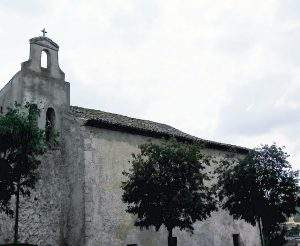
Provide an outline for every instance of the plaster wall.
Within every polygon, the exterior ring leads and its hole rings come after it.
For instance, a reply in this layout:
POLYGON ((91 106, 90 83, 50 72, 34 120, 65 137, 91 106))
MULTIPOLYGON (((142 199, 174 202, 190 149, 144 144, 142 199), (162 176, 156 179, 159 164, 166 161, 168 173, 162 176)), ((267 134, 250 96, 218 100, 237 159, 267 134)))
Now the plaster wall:
POLYGON ((57 44, 47 37, 37 37, 30 40, 30 50, 29 59, 21 64, 21 70, 17 73, 14 76, 0 92, 0 105, 4 114, 7 110, 7 107, 12 107, 15 102, 22 104, 28 102, 37 104, 37 105, 41 112, 38 121, 38 126, 44 130, 46 121, 46 113, 48 108, 53 108, 55 113, 55 122, 50 122, 55 124, 55 128, 61 132, 61 126, 64 112, 68 111, 70 104, 70 87, 69 83, 65 81, 65 73, 60 69, 58 61, 58 52, 59 48, 57 44), (47 67, 45 68, 41 67, 41 56, 42 52, 46 52, 47 56, 47 67))
POLYGON ((56 129, 61 130, 61 126, 62 122, 63 114, 67 111, 70 104, 70 87, 68 82, 62 81, 51 77, 43 76, 43 73, 38 74, 33 71, 24 69, 17 73, 12 79, 0 92, 0 106, 2 106, 4 110, 4 114, 7 110, 7 107, 13 107, 14 103, 17 102, 23 104, 27 102, 36 103, 40 111, 40 116, 38 120, 38 124, 40 128, 44 129, 46 120, 46 112, 49 107, 53 108, 55 112, 56 119, 55 126, 56 129))
MULTIPOLYGON (((102 129, 89 127, 85 127, 84 137, 85 209, 85 226, 86 246, 93 246, 100 245, 107 246, 118 246, 130 244, 134 244, 145 246, 158 246, 167 245, 167 231, 163 228, 158 233, 153 230, 146 230, 142 231, 133 226, 134 217, 125 212, 126 207, 121 200, 122 192, 120 186, 123 179, 122 172, 130 167, 129 161, 132 153, 137 153, 139 145, 148 141, 159 141, 147 137, 102 129)), ((247 246, 259 246, 259 236, 257 228, 250 225, 242 221, 234 221, 232 217, 225 211, 221 210, 212 214, 212 217, 202 222, 195 224, 195 230, 193 235, 183 231, 175 230, 174 234, 178 239, 178 245, 185 246, 228 246, 233 245, 232 233, 239 233, 241 238, 242 245, 247 246)), ((205 150, 220 159, 226 153, 215 150, 205 150)))
POLYGON ((3 113, 6 113, 8 108, 10 108, 14 106, 14 102, 21 102, 22 98, 21 94, 22 90, 22 85, 19 81, 19 73, 21 72, 18 72, 0 91, 0 107, 2 107, 3 113))
POLYGON ((33 73, 35 72, 25 70, 20 77, 22 78, 23 89, 22 90, 22 99, 21 103, 32 102, 36 103, 39 109, 41 110, 40 115, 38 122, 40 128, 45 128, 46 116, 46 112, 49 107, 53 108, 55 112, 55 120, 56 118, 55 127, 56 129, 61 130, 61 126, 64 112, 66 112, 70 104, 70 100, 69 91, 70 90, 68 82, 60 81, 50 77, 45 77, 39 74, 33 73))
POLYGON ((66 198, 64 205, 63 212, 65 215, 66 220, 64 230, 64 238, 60 245, 69 246, 81 246, 85 245, 86 236, 85 233, 85 182, 84 175, 85 177, 84 146, 84 136, 85 132, 83 127, 81 127, 82 122, 78 122, 67 113, 64 118, 62 127, 63 131, 62 138, 62 145, 63 161, 66 167, 66 170, 63 182, 67 185, 65 194, 66 198))

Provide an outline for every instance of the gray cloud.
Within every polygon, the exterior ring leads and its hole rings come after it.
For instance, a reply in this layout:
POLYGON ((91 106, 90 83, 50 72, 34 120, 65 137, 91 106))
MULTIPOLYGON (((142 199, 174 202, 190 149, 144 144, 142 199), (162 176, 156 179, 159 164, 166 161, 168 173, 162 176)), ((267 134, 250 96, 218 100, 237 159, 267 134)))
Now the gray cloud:
POLYGON ((261 143, 271 143, 275 141, 281 145, 286 145, 296 168, 300 168, 299 112, 300 56, 298 45, 300 41, 300 6, 298 0, 274 1, 234 1, 189 0, 185 2, 178 0, 132 0, 46 1, 9 1, 5 0, 0 2, 0 35, 1 41, 0 58, 0 86, 3 86, 20 67, 21 62, 28 59, 28 39, 39 34, 39 30, 46 26, 50 38, 60 44, 60 65, 71 84, 71 104, 90 107, 166 123, 192 134, 205 138, 253 147, 261 143))
POLYGON ((300 123, 300 98, 295 95, 300 88, 300 85, 292 84, 290 75, 277 75, 273 77, 265 77, 256 81, 252 81, 245 85, 240 87, 236 87, 231 95, 232 101, 221 110, 220 115, 222 122, 218 130, 221 134, 250 135, 260 134, 269 132, 274 128, 281 126, 289 127, 300 123))

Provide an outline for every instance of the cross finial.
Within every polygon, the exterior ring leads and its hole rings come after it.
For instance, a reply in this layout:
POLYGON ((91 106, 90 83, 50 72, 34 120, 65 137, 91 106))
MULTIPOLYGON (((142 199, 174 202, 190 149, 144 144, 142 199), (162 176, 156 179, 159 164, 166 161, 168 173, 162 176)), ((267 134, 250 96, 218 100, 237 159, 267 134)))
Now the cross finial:
POLYGON ((43 36, 44 38, 47 32, 44 27, 41 31, 43 34, 43 36))

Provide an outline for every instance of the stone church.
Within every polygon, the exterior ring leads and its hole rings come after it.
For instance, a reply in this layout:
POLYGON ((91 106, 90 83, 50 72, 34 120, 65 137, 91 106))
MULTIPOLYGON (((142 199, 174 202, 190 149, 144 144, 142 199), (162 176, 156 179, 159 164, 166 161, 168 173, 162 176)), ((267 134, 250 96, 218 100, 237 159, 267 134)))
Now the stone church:
MULTIPOLYGON (((163 137, 175 137, 180 140, 185 140, 199 142, 205 145, 205 151, 218 158, 232 152, 243 155, 247 152, 246 148, 206 140, 189 135, 168 125, 129 117, 112 113, 70 105, 70 83, 65 81, 65 73, 59 68, 58 56, 59 46, 47 37, 41 36, 30 39, 30 54, 29 59, 21 64, 21 68, 0 91, 0 113, 5 114, 15 101, 19 103, 35 102, 42 111, 38 120, 39 127, 45 128, 46 121, 50 121, 60 133, 60 142, 59 147, 47 153, 43 158, 40 170, 40 178, 37 187, 30 198, 22 198, 20 210, 20 241, 32 243, 42 246, 124 246, 130 245, 147 246, 160 246, 167 245, 167 231, 163 228, 158 232, 152 229, 148 230, 141 230, 134 226, 134 217, 124 211, 126 207, 121 200, 122 191, 120 185, 123 178, 122 171, 128 169, 130 165, 131 154, 139 151, 138 146, 147 141, 158 141, 163 137), (41 67, 41 55, 45 51, 47 58, 47 63, 46 67, 41 67)), ((179 246, 243 246, 260 246, 258 229, 243 221, 235 220, 225 211, 220 210, 205 221, 196 223, 194 234, 174 229, 174 234, 177 238, 179 246)), ((13 236, 13 220, 5 215, 0 213, 0 244, 11 241, 13 236)))

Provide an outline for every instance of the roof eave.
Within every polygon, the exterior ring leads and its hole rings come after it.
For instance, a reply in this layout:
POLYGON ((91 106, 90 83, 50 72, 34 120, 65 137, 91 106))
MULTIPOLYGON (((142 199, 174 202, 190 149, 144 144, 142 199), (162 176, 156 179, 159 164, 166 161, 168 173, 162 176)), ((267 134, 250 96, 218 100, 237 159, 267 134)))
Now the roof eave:
POLYGON ((169 138, 173 137, 180 141, 192 143, 198 143, 202 144, 205 148, 211 148, 221 150, 223 151, 234 152, 241 154, 247 154, 250 150, 250 149, 243 147, 211 141, 205 140, 198 138, 194 137, 190 137, 178 136, 171 134, 163 132, 153 131, 135 127, 125 126, 120 124, 116 124, 97 119, 89 119, 85 121, 84 125, 87 126, 106 129, 115 131, 119 131, 145 136, 159 138, 169 138))

